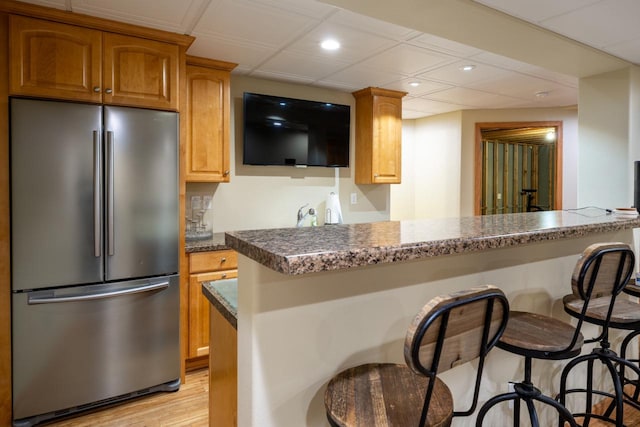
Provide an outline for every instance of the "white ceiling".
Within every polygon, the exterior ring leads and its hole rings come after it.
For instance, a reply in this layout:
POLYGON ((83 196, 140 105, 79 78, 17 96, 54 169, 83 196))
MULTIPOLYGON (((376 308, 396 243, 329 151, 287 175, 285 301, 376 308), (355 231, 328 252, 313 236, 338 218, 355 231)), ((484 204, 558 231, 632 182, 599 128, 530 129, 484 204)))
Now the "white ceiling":
MULTIPOLYGON (((472 47, 355 13, 313 0, 25 0, 27 2, 194 36, 196 40, 188 50, 188 54, 239 63, 233 73, 335 89, 350 92, 370 85, 409 92, 403 103, 403 118, 414 118, 463 109, 492 108, 563 107, 577 104, 578 78, 549 70, 472 47), (326 37, 338 39, 342 45, 340 51, 324 52, 318 43, 326 37), (462 72, 461 67, 468 64, 476 65, 471 72, 462 72), (409 86, 409 82, 420 82, 418 87, 409 86)), ((635 22, 640 14, 640 0, 474 0, 479 3, 522 20, 594 47, 635 64, 640 64, 640 26, 635 22)))

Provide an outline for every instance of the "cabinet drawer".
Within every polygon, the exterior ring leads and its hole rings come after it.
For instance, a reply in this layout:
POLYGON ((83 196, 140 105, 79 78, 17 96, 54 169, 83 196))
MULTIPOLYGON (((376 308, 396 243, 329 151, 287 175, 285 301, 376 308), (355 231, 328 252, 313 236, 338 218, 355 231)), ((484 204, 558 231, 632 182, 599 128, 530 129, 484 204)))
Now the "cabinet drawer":
POLYGON ((189 271, 191 274, 196 273, 222 270, 235 269, 237 266, 237 253, 232 250, 220 250, 222 251, 199 252, 190 254, 189 261, 189 271))
POLYGON ((232 270, 227 270, 215 272, 202 273, 198 274, 191 275, 192 279, 193 278, 199 283, 210 281, 222 280, 226 279, 237 278, 237 269, 232 270))

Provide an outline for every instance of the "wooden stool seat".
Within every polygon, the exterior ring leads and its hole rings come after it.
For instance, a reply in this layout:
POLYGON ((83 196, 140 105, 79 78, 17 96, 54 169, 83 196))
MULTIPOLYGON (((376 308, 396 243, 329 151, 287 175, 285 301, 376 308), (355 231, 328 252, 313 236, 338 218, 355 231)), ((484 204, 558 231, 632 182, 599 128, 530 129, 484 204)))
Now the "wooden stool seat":
MULTIPOLYGON (((429 379, 415 373, 404 364, 367 364, 348 369, 335 376, 329 383, 325 397, 325 405, 331 413, 333 422, 339 426, 369 427, 374 426, 418 426, 429 379)), ((427 418, 427 426, 449 426, 453 416, 453 398, 449 388, 437 377, 427 418)))
POLYGON ((582 334, 580 334, 572 347, 567 349, 568 343, 572 342, 575 332, 575 327, 567 323, 551 317, 534 313, 517 311, 511 311, 506 329, 498 343, 498 347, 515 354, 524 356, 529 355, 534 358, 543 359, 565 359, 573 357, 579 354, 584 341, 582 334))
MULTIPOLYGON (((611 302, 611 296, 590 299, 588 309, 585 311, 584 320, 589 323, 604 326, 605 322, 609 321, 609 326, 618 329, 634 330, 640 328, 640 304, 623 298, 616 299, 610 318, 608 320, 608 313, 611 302)), ((585 301, 571 293, 563 298, 565 310, 575 317, 579 317, 584 308, 585 301)))
POLYGON ((325 394, 325 407, 328 421, 332 426, 347 427, 417 427, 450 426, 453 417, 472 415, 477 405, 484 362, 488 352, 496 343, 506 327, 509 309, 508 302, 503 292, 493 286, 488 285, 434 298, 425 305, 409 325, 405 338, 404 353, 406 365, 387 363, 370 363, 346 369, 334 376, 328 383, 325 394), (436 375, 472 360, 478 360, 475 378, 473 398, 466 411, 454 411, 453 399, 449 389, 436 375))

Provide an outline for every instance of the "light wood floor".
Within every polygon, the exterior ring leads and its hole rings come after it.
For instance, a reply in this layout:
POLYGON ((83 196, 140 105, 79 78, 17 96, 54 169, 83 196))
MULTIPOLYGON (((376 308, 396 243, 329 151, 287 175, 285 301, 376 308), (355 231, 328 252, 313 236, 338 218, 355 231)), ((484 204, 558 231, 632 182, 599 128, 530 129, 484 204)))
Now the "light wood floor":
MULTIPOLYGON (((175 427, 208 427, 208 369, 201 369, 193 372, 187 373, 185 383, 181 385, 180 390, 174 393, 159 393, 131 401, 127 403, 93 412, 76 417, 44 424, 49 427, 175 427)), ((627 426, 640 426, 640 412, 626 405, 625 410, 625 422, 627 426)), ((603 427, 612 425, 595 420, 590 423, 590 427, 603 427)), ((597 413, 604 405, 597 405, 594 409, 597 413)))
POLYGON ((72 418, 51 422, 45 425, 49 427, 165 427, 171 426, 208 427, 208 369, 202 369, 187 373, 185 381, 177 392, 169 393, 158 393, 144 397, 122 404, 72 418))

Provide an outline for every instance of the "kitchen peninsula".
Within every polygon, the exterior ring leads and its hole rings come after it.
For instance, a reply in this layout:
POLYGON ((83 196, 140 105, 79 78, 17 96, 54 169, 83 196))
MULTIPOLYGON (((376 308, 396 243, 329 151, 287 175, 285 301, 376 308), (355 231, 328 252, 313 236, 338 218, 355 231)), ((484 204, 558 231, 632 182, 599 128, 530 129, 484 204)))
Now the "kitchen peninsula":
MULTIPOLYGON (((561 297, 570 292, 570 277, 579 254, 591 243, 606 241, 633 242, 633 229, 640 226, 640 218, 607 214, 604 210, 589 209, 577 211, 561 211, 315 227, 230 232, 226 234, 226 245, 238 252, 237 338, 238 342, 238 426, 326 426, 323 397, 327 381, 341 369, 372 361, 403 362, 403 344, 407 325, 424 304, 434 296, 482 284, 492 284, 501 288, 509 298, 512 309, 533 311, 568 320, 562 310, 561 297)), ((481 400, 507 389, 507 382, 521 378, 522 359, 497 349, 489 355, 484 373, 481 400)), ((441 378, 451 387, 457 409, 464 409, 471 396, 474 363, 468 363, 444 373, 441 378)), ((556 392, 559 375, 556 362, 545 362, 538 369, 534 366, 534 382, 547 392, 556 392)), ((488 425, 502 425, 509 415, 507 408, 490 414, 488 425)), ((474 417, 454 419, 454 426, 474 425, 474 417)))

